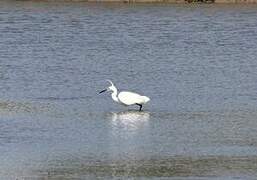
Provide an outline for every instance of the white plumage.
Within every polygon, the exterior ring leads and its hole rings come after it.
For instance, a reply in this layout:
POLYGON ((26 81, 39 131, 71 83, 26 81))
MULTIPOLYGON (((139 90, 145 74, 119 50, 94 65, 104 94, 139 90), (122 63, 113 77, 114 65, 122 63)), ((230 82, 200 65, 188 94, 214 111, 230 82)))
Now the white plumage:
POLYGON ((140 112, 142 108, 142 105, 148 103, 146 102, 150 101, 150 98, 146 96, 142 96, 136 93, 127 91, 123 91, 118 93, 118 91, 116 87, 114 85, 109 79, 108 82, 110 82, 111 86, 104 90, 99 93, 101 93, 107 91, 112 91, 112 95, 111 95, 113 100, 119 103, 127 106, 132 105, 136 105, 140 106, 140 110, 139 108, 140 112))
POLYGON ((150 100, 148 97, 139 95, 139 94, 131 92, 123 91, 122 93, 121 91, 118 95, 118 98, 120 102, 126 105, 140 104, 144 104, 150 100))

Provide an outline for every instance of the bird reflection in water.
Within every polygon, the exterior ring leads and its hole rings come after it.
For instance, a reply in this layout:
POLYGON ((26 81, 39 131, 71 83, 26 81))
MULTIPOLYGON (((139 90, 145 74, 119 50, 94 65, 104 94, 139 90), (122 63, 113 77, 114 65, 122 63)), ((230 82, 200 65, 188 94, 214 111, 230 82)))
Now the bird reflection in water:
POLYGON ((126 111, 124 112, 115 113, 113 112, 111 113, 111 117, 112 125, 117 128, 122 128, 126 130, 130 130, 134 131, 144 126, 148 123, 150 116, 151 115, 147 112, 139 111, 126 111))

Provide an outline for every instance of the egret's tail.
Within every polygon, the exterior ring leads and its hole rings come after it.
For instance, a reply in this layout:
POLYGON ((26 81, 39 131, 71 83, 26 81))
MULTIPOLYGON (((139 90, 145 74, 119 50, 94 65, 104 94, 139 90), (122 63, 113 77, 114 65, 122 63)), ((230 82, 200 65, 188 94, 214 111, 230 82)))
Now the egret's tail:
POLYGON ((146 102, 150 101, 150 98, 146 96, 143 96, 145 102, 143 103, 148 103, 146 102))

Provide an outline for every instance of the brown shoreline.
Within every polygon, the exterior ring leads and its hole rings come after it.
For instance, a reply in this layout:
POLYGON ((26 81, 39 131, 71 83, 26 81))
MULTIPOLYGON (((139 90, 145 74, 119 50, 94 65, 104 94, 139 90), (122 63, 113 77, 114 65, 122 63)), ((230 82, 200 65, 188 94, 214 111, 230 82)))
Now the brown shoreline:
POLYGON ((44 2, 81 2, 100 3, 167 3, 182 4, 201 3, 205 4, 204 3, 223 4, 257 4, 257 0, 20 0, 18 1, 22 1, 27 2, 25 1, 44 2))

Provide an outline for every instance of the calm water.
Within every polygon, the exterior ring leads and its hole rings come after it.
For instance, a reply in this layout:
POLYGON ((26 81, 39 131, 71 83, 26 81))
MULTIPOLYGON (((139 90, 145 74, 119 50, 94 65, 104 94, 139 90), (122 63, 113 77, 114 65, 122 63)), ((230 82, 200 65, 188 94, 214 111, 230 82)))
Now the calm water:
POLYGON ((52 3, 21 1, 0 1, 0 179, 52 180, 61 179, 239 179, 255 179, 257 175, 257 21, 257 5, 217 5, 115 4, 65 3, 52 3), (104 79, 112 79, 119 89, 132 90, 151 97, 150 103, 144 107, 143 113, 135 111, 138 107, 127 108, 114 103, 108 94, 98 95, 97 93, 109 84, 104 79))

